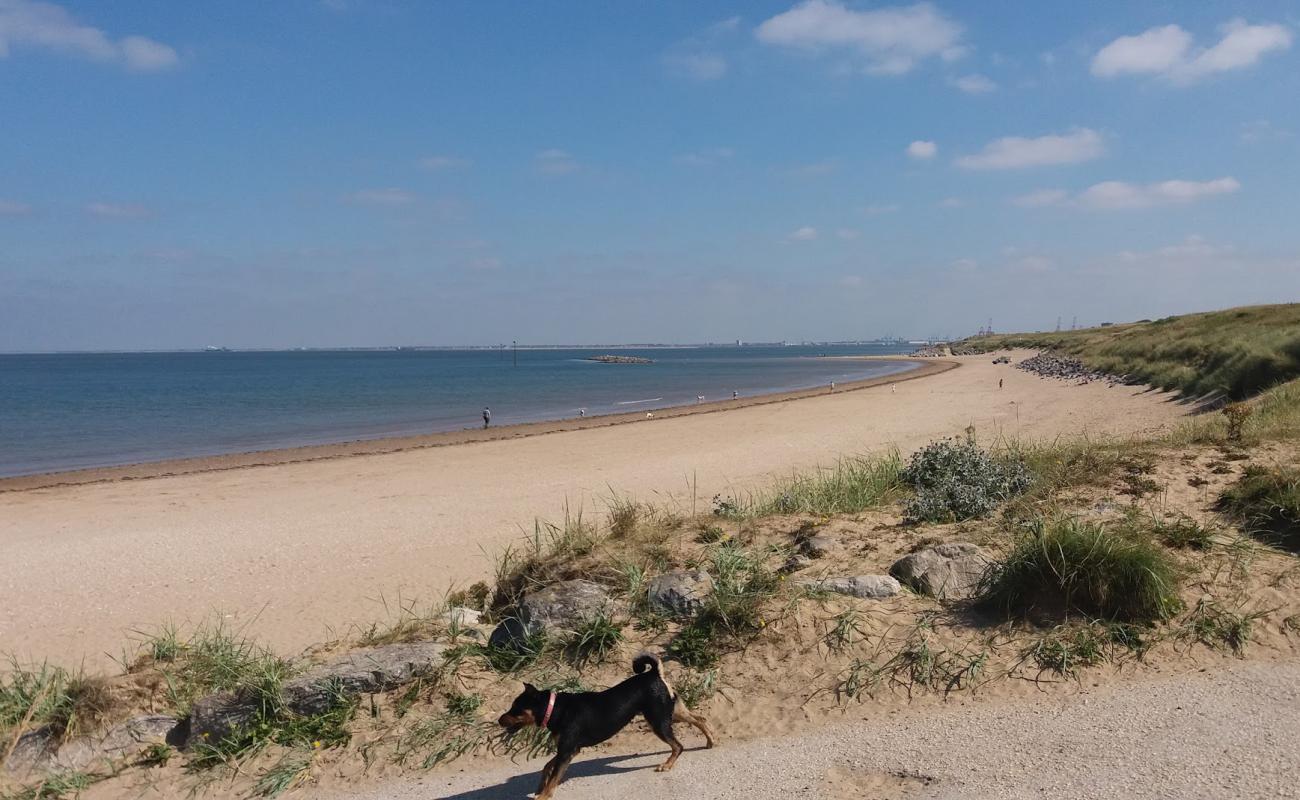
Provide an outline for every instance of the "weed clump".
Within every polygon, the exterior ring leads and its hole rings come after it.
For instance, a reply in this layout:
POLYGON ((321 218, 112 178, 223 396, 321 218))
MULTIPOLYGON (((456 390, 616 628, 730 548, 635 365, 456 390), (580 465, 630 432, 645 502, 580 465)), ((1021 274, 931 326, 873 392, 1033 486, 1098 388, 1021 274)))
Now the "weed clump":
POLYGON ((1265 467, 1249 465, 1238 482, 1224 491, 1220 497, 1218 505, 1219 509, 1237 516, 1253 528, 1255 532, 1273 536, 1292 549, 1300 549, 1300 467, 1265 467))
POLYGON ((1169 618, 1182 607, 1177 592, 1179 577, 1176 566, 1166 553, 1145 537, 1117 535, 1098 524, 1071 519, 1060 519, 1049 522, 1039 520, 1004 559, 993 564, 981 583, 979 601, 1010 615, 1067 615, 1075 611, 1093 618, 1129 622, 1150 623, 1169 618))
POLYGON ((910 522, 954 522, 986 516, 1002 503, 1026 490, 1032 482, 1031 476, 1023 461, 1018 458, 996 458, 970 441, 942 440, 932 443, 914 454, 901 476, 916 489, 916 496, 905 505, 904 516, 910 522))

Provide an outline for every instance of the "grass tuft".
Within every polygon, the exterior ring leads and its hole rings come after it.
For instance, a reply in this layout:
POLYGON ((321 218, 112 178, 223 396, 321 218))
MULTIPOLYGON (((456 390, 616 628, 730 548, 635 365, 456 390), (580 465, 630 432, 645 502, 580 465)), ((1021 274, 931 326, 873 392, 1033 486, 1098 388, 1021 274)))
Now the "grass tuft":
POLYGON ((1047 522, 1039 520, 1004 559, 991 566, 980 587, 980 601, 1013 617, 1040 614, 1057 615, 1079 612, 1091 618, 1146 623, 1167 619, 1182 607, 1177 593, 1179 574, 1170 557, 1148 539, 1109 532, 1100 524, 1060 518, 1047 522))
POLYGON ((1293 550, 1300 550, 1300 468, 1288 466, 1267 466, 1249 465, 1240 479, 1221 494, 1218 505, 1219 509, 1235 516, 1249 526, 1251 532, 1273 540, 1293 550))

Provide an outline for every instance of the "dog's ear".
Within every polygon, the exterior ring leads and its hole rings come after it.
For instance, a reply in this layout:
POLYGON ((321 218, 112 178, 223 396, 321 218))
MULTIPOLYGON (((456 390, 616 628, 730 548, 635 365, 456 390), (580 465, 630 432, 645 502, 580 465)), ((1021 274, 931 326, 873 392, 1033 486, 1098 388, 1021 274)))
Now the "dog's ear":
POLYGON ((534 694, 538 693, 538 689, 530 683, 525 682, 524 685, 525 692, 529 694, 534 694))

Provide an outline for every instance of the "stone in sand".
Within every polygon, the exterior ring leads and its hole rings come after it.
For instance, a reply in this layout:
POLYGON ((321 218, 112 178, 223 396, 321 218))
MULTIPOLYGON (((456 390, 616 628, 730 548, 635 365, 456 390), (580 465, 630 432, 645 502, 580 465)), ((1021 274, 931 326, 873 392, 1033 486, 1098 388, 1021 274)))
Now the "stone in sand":
POLYGON ((570 580, 557 583, 526 595, 520 606, 517 617, 506 619, 492 633, 489 640, 490 646, 513 647, 539 633, 552 634, 571 631, 597 616, 611 613, 613 604, 606 589, 601 585, 585 580, 570 580))
POLYGON ((171 738, 178 728, 180 720, 166 715, 141 715, 121 722, 93 735, 77 737, 61 744, 57 735, 48 728, 24 734, 4 766, 12 773, 21 774, 32 770, 47 771, 84 771, 93 767, 109 768, 115 763, 137 755, 153 744, 174 743, 171 738))
POLYGON ((704 601, 713 591, 714 581, 708 573, 702 570, 696 570, 668 572, 655 578, 648 584, 647 599, 651 605, 678 615, 687 615, 698 611, 703 605, 704 601))
POLYGON ((953 600, 970 598, 976 590, 990 562, 988 556, 976 545, 963 542, 952 542, 923 549, 900 559, 891 566, 890 574, 916 591, 936 598, 953 600))
POLYGON ((882 599, 895 596, 901 591, 901 584, 889 575, 860 575, 856 576, 829 578, 818 580, 804 581, 800 584, 813 588, 852 596, 864 599, 882 599))

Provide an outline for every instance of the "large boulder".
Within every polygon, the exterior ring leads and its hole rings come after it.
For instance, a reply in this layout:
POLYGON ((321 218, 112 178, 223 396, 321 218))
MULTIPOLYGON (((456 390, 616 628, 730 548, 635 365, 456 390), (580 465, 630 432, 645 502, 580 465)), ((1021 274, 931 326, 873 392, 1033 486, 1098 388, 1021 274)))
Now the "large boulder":
POLYGON ((843 594, 865 599, 883 599, 895 596, 901 591, 900 583, 889 575, 860 575, 856 576, 828 578, 818 580, 802 581, 801 585, 820 590, 843 594))
POLYGON ((971 543, 953 542, 926 548, 899 559, 891 567, 889 574, 916 591, 940 599, 957 600, 970 598, 975 592, 990 563, 990 559, 981 548, 971 543))
MULTIPOLYGON (((363 649, 344 654, 310 669, 300 676, 284 683, 282 701, 287 709, 296 714, 311 715, 326 711, 342 697, 350 699, 362 694, 388 691, 437 670, 449 645, 435 642, 416 642, 395 644, 363 649)), ((250 723, 258 712, 259 704, 251 696, 231 693, 218 693, 201 699, 192 706, 186 740, 187 748, 202 742, 218 742, 250 723)))
POLYGON ((60 744, 58 736, 48 728, 27 733, 19 740, 5 766, 11 773, 22 774, 32 771, 82 771, 102 767, 107 769, 124 760, 138 755, 152 744, 177 743, 173 738, 180 723, 179 719, 164 715, 143 715, 128 719, 95 734, 75 738, 60 744))
POLYGON ((647 600, 652 607, 678 615, 686 616, 699 611, 714 588, 714 582, 711 576, 703 570, 696 569, 687 571, 676 571, 663 574, 650 581, 647 590, 647 600))
POLYGON ((599 584, 584 580, 570 580, 557 583, 534 592, 526 594, 515 617, 505 619, 490 635, 489 645, 499 647, 513 647, 540 633, 555 635, 574 630, 595 617, 613 612, 613 604, 607 590, 599 584))

